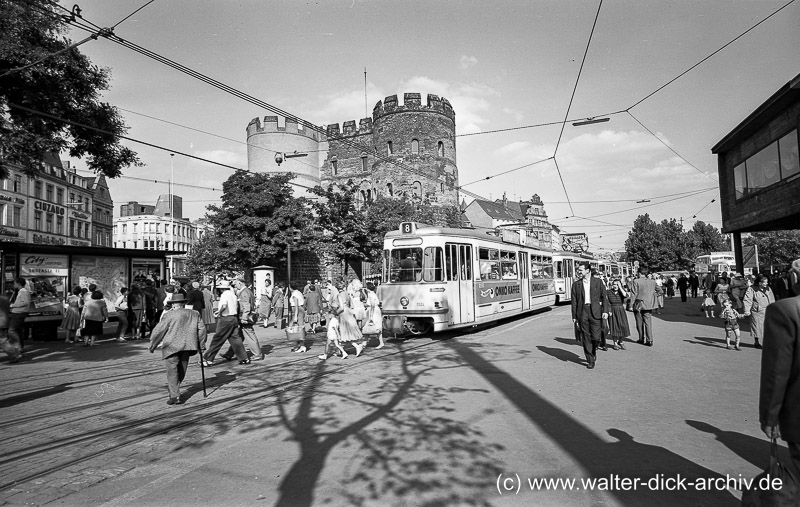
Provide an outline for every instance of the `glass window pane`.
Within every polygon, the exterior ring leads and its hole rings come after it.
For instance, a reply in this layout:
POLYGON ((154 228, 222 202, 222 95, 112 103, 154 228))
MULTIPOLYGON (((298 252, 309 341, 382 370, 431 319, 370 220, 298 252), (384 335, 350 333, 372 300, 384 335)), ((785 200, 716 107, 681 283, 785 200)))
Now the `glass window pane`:
POLYGON ((800 158, 798 154, 798 131, 794 130, 779 140, 779 145, 781 164, 781 177, 785 179, 800 173, 800 158))
POLYGON ((778 146, 776 141, 764 149, 747 159, 746 163, 747 173, 747 179, 749 190, 753 191, 764 188, 778 182, 780 178, 780 173, 778 165, 778 146))
POLYGON ((743 162, 734 168, 735 195, 735 198, 738 199, 742 197, 746 194, 745 190, 746 180, 745 164, 743 162))

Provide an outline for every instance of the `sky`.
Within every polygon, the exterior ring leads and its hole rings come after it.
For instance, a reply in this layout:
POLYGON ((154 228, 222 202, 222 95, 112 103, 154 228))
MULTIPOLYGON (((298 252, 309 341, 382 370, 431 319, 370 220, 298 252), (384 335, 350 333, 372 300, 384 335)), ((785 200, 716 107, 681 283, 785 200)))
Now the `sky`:
MULTIPOLYGON (((155 0, 115 27, 114 34, 317 125, 359 120, 386 96, 411 92, 447 97, 456 111, 458 184, 488 199, 525 200, 538 193, 551 222, 567 233, 587 233, 592 251, 621 250, 634 219, 647 212, 654 221, 677 218, 688 231, 698 219, 721 229, 716 155, 710 149, 800 70, 800 0, 794 2, 690 71, 685 72, 788 3, 784 0, 644 1, 640 0, 448 1, 385 0, 267 1, 155 0), (575 127, 574 120, 608 116, 609 122, 575 127)), ((246 127, 251 119, 274 114, 103 38, 79 46, 94 63, 111 71, 111 87, 102 98, 121 109, 132 138, 247 170, 246 127)), ((209 204, 219 203, 221 186, 232 170, 125 140, 146 165, 126 169, 122 178, 108 181, 116 208, 129 201, 154 204, 158 194, 166 194, 171 171, 174 176, 174 192, 184 198, 184 216, 193 220, 203 217, 209 204)), ((81 0, 83 18, 103 27, 114 26, 149 0, 81 0)), ((88 33, 75 28, 69 38, 81 41, 88 33)))

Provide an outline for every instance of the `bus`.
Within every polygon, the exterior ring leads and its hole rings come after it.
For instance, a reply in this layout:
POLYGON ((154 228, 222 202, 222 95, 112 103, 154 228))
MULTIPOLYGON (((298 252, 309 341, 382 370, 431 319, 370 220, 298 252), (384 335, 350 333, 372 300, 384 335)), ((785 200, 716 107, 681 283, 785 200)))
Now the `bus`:
POLYGON ((735 257, 733 252, 713 252, 709 254, 698 256, 695 261, 695 271, 698 273, 704 273, 715 272, 713 273, 730 272, 735 271, 735 257))
POLYGON ((397 336, 408 334, 416 335, 474 326, 519 314, 549 307, 555 303, 552 256, 551 250, 505 240, 505 234, 482 230, 435 227, 413 222, 401 223, 399 231, 390 231, 385 235, 382 268, 382 284, 377 288, 383 314, 383 332, 397 336))

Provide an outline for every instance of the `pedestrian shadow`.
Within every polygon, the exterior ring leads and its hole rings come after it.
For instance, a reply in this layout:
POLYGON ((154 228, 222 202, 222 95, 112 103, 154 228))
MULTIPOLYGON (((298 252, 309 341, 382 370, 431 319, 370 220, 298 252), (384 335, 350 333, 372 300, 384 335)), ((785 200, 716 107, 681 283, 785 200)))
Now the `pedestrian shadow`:
POLYGON ((564 362, 570 362, 581 365, 585 365, 585 361, 578 355, 572 352, 557 348, 541 346, 537 346, 537 349, 551 356, 564 362))
POLYGON ((29 402, 41 398, 61 393, 70 389, 71 389, 71 383, 63 383, 58 385, 51 387, 13 396, 0 400, 0 408, 6 408, 21 403, 29 402))
POLYGON ((738 501, 728 490, 697 491, 693 488, 682 490, 665 491, 663 487, 651 489, 646 486, 648 480, 669 477, 674 478, 679 475, 688 481, 725 479, 725 476, 691 461, 663 447, 638 442, 629 434, 613 427, 606 432, 618 442, 606 443, 588 427, 577 421, 562 409, 499 368, 480 354, 470 345, 452 343, 453 347, 463 359, 497 391, 505 400, 511 404, 546 436, 548 440, 561 448, 589 478, 606 478, 613 476, 637 480, 638 489, 625 491, 618 489, 592 493, 591 504, 609 503, 608 496, 623 505, 731 505, 738 501))
POLYGON ((696 336, 695 340, 687 339, 683 340, 687 343, 719 348, 725 348, 726 342, 724 338, 704 337, 696 336))
MULTIPOLYGON (((206 390, 206 394, 209 396, 218 390, 219 388, 236 380, 236 375, 231 372, 226 370, 227 371, 219 371, 214 373, 214 377, 206 378, 205 382, 206 390)), ((195 394, 203 392, 203 382, 196 382, 189 386, 182 394, 183 401, 186 401, 193 397, 195 394)))
POLYGON ((770 442, 764 438, 758 438, 736 432, 728 431, 723 430, 705 422, 693 420, 685 420, 688 425, 697 430, 714 435, 716 440, 720 442, 733 452, 759 469, 763 469, 769 463, 770 447, 770 442))

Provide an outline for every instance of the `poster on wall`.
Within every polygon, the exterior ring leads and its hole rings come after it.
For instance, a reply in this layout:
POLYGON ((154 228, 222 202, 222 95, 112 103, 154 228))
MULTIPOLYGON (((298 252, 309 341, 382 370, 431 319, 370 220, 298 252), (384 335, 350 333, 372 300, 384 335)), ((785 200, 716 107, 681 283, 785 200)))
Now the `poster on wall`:
POLYGON ((134 258, 132 261, 132 281, 142 283, 149 279, 157 282, 163 278, 163 262, 158 259, 140 259, 134 258))
POLYGON ((116 301, 120 295, 120 289, 127 286, 128 279, 127 264, 127 258, 111 257, 81 256, 72 256, 72 282, 82 287, 87 287, 91 284, 95 284, 98 290, 102 292, 110 313, 114 311, 116 301))
POLYGON ((66 280, 68 273, 68 257, 64 255, 48 255, 20 253, 19 275, 26 280, 28 289, 31 294, 31 302, 28 316, 32 322, 42 318, 58 318, 62 315, 63 309, 62 303, 66 296, 66 280))

